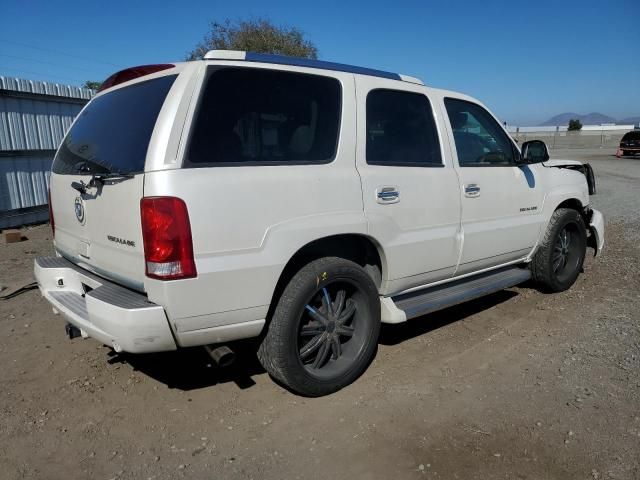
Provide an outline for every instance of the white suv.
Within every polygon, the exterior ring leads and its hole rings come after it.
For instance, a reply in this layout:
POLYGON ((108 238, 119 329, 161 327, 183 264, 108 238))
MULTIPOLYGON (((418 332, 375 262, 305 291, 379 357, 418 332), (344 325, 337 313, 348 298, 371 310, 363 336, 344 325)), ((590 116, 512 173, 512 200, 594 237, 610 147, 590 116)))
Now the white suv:
POLYGON ((218 359, 229 341, 260 336, 259 357, 266 371, 292 390, 311 397, 330 393, 356 380, 375 355, 380 323, 397 323, 532 279, 541 287, 553 292, 568 289, 581 271, 587 245, 600 252, 603 245, 603 216, 588 205, 595 188, 591 167, 574 161, 551 161, 543 142, 526 142, 521 150, 482 103, 462 94, 430 88, 415 78, 342 64, 236 51, 211 51, 202 61, 137 67, 114 74, 78 116, 55 156, 50 183, 50 205, 57 257, 37 258, 34 271, 43 296, 68 320, 68 333, 94 338, 118 351, 145 353, 204 345, 218 359))

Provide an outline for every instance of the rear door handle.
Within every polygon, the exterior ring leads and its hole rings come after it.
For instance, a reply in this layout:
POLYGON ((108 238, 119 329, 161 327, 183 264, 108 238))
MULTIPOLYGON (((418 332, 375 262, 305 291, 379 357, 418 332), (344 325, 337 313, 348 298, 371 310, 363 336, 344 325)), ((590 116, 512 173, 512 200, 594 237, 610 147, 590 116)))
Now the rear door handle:
POLYGON ((398 188, 394 186, 382 186, 377 188, 376 193, 377 198, 377 202, 383 204, 388 204, 395 203, 399 202, 399 196, 400 194, 398 188))
POLYGON ((465 185, 465 196, 471 198, 478 197, 480 194, 480 189, 479 185, 472 183, 473 184, 469 184, 465 185))

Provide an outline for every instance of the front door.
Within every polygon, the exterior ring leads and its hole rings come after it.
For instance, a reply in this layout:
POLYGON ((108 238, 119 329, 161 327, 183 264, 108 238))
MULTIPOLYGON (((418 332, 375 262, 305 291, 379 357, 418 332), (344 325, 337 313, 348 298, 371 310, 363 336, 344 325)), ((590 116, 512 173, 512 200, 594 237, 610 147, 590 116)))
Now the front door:
POLYGON ((509 136, 490 113, 480 105, 462 99, 444 98, 444 104, 449 120, 450 132, 456 152, 461 186, 463 243, 462 254, 456 276, 481 269, 495 266, 525 257, 534 246, 537 240, 542 219, 542 208, 543 196, 536 177, 536 168, 517 164, 519 153, 509 136))

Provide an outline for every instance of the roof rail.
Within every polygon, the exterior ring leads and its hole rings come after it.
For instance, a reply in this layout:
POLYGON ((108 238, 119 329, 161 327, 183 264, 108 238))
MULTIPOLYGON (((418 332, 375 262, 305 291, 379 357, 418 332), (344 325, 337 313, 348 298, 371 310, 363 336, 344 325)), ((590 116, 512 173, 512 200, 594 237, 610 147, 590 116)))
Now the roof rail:
POLYGON ((380 70, 339 63, 323 61, 319 60, 281 55, 229 50, 211 50, 204 55, 204 59, 231 60, 242 60, 252 62, 270 63, 275 64, 297 66, 345 72, 378 77, 409 82, 424 85, 422 81, 416 78, 380 70))

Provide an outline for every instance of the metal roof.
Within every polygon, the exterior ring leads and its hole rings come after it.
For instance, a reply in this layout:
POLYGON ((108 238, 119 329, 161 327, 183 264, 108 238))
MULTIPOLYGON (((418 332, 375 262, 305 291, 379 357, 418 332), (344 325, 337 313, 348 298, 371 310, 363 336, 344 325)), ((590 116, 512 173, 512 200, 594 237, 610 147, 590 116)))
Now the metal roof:
POLYGON ((38 81, 9 77, 0 76, 0 90, 25 93, 31 94, 61 97, 66 97, 72 99, 77 99, 90 100, 94 94, 93 90, 76 86, 66 85, 42 81, 38 81))

